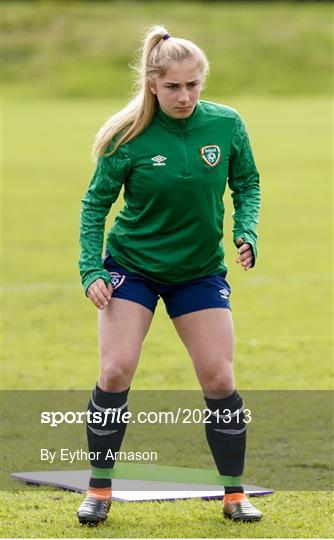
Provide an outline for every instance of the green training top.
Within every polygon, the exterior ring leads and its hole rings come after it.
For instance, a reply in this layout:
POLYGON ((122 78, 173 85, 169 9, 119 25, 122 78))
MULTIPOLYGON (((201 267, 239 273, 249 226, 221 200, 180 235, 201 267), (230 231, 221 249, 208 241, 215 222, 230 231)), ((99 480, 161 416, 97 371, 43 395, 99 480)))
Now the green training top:
POLYGON ((207 275, 212 275, 226 271, 222 241, 224 211, 223 196, 227 181, 232 192, 234 208, 234 242, 240 236, 252 246, 255 261, 257 236, 256 229, 260 202, 259 179, 245 126, 237 111, 229 107, 205 101, 199 101, 190 117, 183 119, 172 119, 158 107, 155 115, 148 127, 134 139, 118 148, 113 155, 100 157, 88 190, 82 201, 80 232, 81 255, 79 263, 83 286, 86 292, 90 284, 98 278, 103 278, 106 283, 111 281, 109 274, 103 267, 102 254, 105 220, 123 185, 125 203, 108 234, 107 246, 114 260, 128 270, 144 275, 153 280, 165 283, 180 283, 207 275))

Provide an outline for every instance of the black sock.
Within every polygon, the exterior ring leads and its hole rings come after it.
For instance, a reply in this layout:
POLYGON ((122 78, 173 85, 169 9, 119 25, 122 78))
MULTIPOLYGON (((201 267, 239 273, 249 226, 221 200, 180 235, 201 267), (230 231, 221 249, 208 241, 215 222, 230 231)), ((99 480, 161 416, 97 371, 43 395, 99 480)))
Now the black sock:
POLYGON ((87 436, 89 452, 93 454, 90 460, 92 468, 92 477, 90 483, 90 487, 109 487, 111 474, 116 458, 116 454, 120 449, 124 436, 127 424, 123 421, 122 416, 127 410, 127 398, 129 390, 121 392, 106 392, 102 390, 96 385, 88 405, 88 411, 91 412, 89 420, 87 417, 87 436))
POLYGON ((244 493, 244 490, 242 486, 226 486, 224 487, 225 495, 235 493, 244 493))
POLYGON ((212 413, 210 416, 211 422, 205 424, 207 440, 220 475, 226 478, 226 487, 230 493, 229 489, 234 488, 239 492, 241 485, 241 476, 243 472, 246 444, 246 424, 244 423, 243 404, 242 398, 234 391, 231 395, 226 398, 218 399, 205 398, 207 407, 212 413))
POLYGON ((95 478, 92 476, 91 475, 89 482, 89 487, 94 488, 110 488, 112 484, 111 481, 111 479, 107 478, 95 478))

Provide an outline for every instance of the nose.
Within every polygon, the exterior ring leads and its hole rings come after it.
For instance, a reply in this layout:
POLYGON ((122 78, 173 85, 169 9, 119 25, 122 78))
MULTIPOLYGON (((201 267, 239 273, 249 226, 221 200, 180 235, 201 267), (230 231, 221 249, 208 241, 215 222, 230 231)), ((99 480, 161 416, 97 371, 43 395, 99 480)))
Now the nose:
POLYGON ((179 103, 185 104, 185 103, 189 102, 189 94, 187 89, 185 88, 181 88, 179 93, 178 98, 179 103))

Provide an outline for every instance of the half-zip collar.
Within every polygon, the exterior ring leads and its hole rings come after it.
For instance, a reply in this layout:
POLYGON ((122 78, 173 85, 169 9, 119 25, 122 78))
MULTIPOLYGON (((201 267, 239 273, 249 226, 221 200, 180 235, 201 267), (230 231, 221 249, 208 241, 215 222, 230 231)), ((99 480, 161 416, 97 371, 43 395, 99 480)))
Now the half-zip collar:
POLYGON ((198 123, 204 114, 202 106, 198 101, 191 116, 184 118, 179 119, 170 117, 160 108, 159 104, 157 105, 156 114, 156 119, 160 124, 164 126, 166 130, 175 132, 180 133, 180 131, 184 132, 198 127, 198 123))

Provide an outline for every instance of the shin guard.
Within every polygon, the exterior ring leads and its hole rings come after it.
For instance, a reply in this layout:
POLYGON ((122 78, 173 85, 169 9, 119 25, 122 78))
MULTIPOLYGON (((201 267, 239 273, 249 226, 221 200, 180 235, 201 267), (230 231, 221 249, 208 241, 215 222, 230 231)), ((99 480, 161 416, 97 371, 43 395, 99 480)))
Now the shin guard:
POLYGON ((215 462, 220 475, 231 477, 241 477, 243 472, 246 444, 246 425, 244 421, 244 407, 242 398, 234 391, 228 398, 216 399, 205 398, 207 407, 211 412, 210 418, 211 422, 205 424, 206 436, 209 445, 215 462))
POLYGON ((89 451, 93 457, 90 460, 91 466, 100 469, 113 469, 117 454, 121 446, 127 425, 122 418, 124 413, 127 412, 127 398, 129 389, 122 392, 106 392, 102 390, 96 385, 88 405, 88 410, 91 413, 87 419, 87 435, 89 451))

